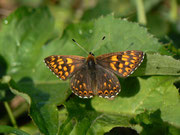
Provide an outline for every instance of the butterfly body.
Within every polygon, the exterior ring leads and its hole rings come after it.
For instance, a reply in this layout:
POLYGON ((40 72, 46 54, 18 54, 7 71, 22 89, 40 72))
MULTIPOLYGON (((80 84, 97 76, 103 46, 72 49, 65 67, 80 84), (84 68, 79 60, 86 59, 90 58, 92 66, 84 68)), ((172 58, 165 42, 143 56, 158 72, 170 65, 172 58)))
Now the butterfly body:
POLYGON ((137 51, 133 50, 134 51, 129 51, 110 53, 102 55, 96 57, 90 52, 87 58, 79 56, 69 55, 53 55, 48 57, 44 59, 46 64, 54 74, 56 74, 60 79, 65 80, 71 77, 70 82, 70 86, 72 90, 73 93, 81 98, 91 98, 96 95, 100 97, 109 98, 115 97, 119 92, 120 92, 121 88, 119 81, 116 75, 120 77, 127 77, 134 72, 136 68, 140 65, 143 60, 145 54, 141 51, 137 51))
POLYGON ((96 61, 95 60, 94 54, 93 54, 90 52, 87 58, 86 62, 88 66, 88 69, 93 70, 95 70, 96 61))

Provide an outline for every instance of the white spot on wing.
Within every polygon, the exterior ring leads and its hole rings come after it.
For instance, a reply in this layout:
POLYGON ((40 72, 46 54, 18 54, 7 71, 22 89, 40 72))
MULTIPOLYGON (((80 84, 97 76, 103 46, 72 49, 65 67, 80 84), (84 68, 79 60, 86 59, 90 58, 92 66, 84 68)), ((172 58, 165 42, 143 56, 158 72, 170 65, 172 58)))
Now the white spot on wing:
POLYGON ((107 96, 103 97, 106 98, 110 98, 107 96))
POLYGON ((90 98, 94 97, 92 96, 92 95, 88 97, 90 98))

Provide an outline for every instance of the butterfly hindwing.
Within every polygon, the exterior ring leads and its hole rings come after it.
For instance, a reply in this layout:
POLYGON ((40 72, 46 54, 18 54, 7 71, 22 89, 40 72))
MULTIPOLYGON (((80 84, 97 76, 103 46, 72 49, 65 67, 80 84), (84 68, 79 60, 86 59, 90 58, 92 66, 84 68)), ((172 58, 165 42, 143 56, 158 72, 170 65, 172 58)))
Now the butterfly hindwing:
POLYGON ((98 64, 112 71, 121 77, 127 77, 134 72, 139 65, 140 65, 143 60, 144 56, 144 53, 141 51, 133 51, 134 50, 130 51, 118 52, 106 54, 96 57, 97 63, 98 64))
POLYGON ((87 66, 85 66, 73 75, 71 79, 71 88, 73 92, 74 93, 78 96, 82 98, 90 98, 94 96, 94 95, 98 95, 99 97, 110 98, 115 97, 120 91, 120 84, 118 79, 114 73, 98 65, 96 65, 96 69, 95 71, 89 70, 87 66))
POLYGON ((60 79, 65 80, 69 78, 84 64, 85 58, 80 56, 66 55, 54 55, 50 56, 44 59, 44 60, 46 64, 53 73, 57 75, 60 79))
POLYGON ((87 65, 85 65, 73 75, 70 82, 71 88, 74 94, 75 94, 81 98, 91 98, 96 94, 94 93, 95 87, 95 80, 93 76, 96 74, 92 74, 90 70, 89 71, 87 65))
POLYGON ((97 67, 96 70, 97 68, 96 77, 96 84, 97 94, 99 97, 108 98, 112 98, 114 97, 119 93, 121 89, 119 81, 115 74, 107 69, 104 68, 99 65, 95 66, 97 67))

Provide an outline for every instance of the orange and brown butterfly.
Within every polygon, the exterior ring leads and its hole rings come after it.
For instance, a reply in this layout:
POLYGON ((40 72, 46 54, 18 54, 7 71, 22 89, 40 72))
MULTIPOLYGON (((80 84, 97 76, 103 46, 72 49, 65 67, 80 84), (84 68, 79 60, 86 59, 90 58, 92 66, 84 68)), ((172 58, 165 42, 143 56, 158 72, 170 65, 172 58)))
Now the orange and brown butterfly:
POLYGON ((123 78, 127 77, 133 73, 142 62, 144 58, 144 53, 141 51, 132 50, 130 51, 117 52, 105 54, 95 57, 93 53, 90 52, 87 58, 81 56, 67 55, 53 55, 46 58, 44 60, 46 64, 53 73, 58 77, 63 80, 66 80, 70 78, 70 86, 72 90, 73 93, 81 98, 91 98, 96 95, 100 97, 107 98, 112 98, 116 96, 121 90, 121 87, 118 79, 116 75, 123 78))

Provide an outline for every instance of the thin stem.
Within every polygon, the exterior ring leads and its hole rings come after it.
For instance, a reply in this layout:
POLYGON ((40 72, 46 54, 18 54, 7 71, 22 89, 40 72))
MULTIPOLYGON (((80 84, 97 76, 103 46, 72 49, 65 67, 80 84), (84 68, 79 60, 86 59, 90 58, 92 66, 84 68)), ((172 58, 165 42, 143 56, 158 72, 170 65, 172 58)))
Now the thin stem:
POLYGON ((170 16, 173 22, 176 22, 177 20, 177 13, 178 15, 177 6, 177 1, 175 0, 171 0, 171 4, 170 2, 171 6, 170 11, 170 16))
POLYGON ((141 24, 146 25, 147 24, 146 17, 145 13, 143 0, 136 0, 136 5, 138 18, 138 22, 141 24))
POLYGON ((10 107, 9 106, 9 105, 5 100, 4 105, 7 111, 10 118, 11 122, 16 129, 17 127, 16 120, 15 119, 12 112, 10 107))

